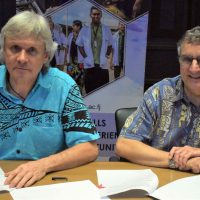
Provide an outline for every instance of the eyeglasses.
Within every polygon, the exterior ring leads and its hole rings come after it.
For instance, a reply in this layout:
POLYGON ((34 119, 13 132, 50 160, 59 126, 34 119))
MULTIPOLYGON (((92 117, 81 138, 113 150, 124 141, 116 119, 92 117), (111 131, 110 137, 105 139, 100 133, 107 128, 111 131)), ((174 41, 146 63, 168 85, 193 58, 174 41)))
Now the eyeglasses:
POLYGON ((196 60, 199 67, 200 67, 200 56, 195 58, 196 57, 193 57, 185 55, 182 55, 178 57, 179 59, 179 63, 180 61, 181 66, 186 67, 191 66, 194 59, 195 60, 196 60))

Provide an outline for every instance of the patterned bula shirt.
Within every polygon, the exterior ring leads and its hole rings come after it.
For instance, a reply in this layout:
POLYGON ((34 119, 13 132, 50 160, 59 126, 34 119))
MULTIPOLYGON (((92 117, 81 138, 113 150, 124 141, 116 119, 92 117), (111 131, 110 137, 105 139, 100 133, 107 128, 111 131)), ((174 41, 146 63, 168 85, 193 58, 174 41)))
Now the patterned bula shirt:
POLYGON ((190 102, 184 92, 183 85, 180 75, 176 77, 165 79, 157 83, 147 90, 144 95, 143 101, 136 111, 128 117, 122 130, 120 136, 137 140, 143 142, 156 148, 168 151, 174 146, 183 146, 187 145, 195 147, 200 147, 200 109, 190 102))
POLYGON ((80 94, 78 87, 71 77, 55 68, 50 68, 46 74, 40 74, 34 87, 24 102, 9 93, 6 88, 6 70, 5 66, 0 66, 0 159, 37 159, 51 155, 73 146, 77 144, 98 139, 99 135, 91 119, 87 109, 80 94))

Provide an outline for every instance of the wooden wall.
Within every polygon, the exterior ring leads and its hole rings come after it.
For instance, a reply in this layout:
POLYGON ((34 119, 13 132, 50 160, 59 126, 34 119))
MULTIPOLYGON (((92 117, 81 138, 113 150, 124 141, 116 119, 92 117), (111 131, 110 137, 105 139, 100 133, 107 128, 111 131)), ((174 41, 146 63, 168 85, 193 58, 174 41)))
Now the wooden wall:
POLYGON ((16 13, 16 0, 0 0, 0 28, 6 23, 8 19, 16 13))
POLYGON ((177 58, 177 51, 176 44, 179 39, 186 30, 198 25, 200 25, 200 0, 152 0, 148 2, 150 6, 149 9, 150 16, 149 23, 148 37, 147 54, 146 62, 145 83, 145 89, 146 89, 153 84, 158 81, 166 77, 171 77, 179 74, 179 64, 177 58))

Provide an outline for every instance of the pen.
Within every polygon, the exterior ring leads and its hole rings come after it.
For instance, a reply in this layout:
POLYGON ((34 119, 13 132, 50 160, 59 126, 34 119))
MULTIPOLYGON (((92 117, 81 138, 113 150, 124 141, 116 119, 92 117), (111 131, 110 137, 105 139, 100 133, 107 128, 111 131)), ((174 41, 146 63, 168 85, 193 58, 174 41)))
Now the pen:
POLYGON ((56 180, 54 181, 59 180, 63 180, 68 181, 68 178, 66 177, 52 177, 52 180, 56 180))

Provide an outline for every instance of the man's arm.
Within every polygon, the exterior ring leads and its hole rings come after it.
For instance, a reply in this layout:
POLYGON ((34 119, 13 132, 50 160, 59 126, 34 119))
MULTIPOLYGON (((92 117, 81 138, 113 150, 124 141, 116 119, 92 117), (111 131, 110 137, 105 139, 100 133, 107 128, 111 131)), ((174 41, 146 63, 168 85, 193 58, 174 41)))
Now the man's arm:
POLYGON ((119 137, 116 144, 116 154, 121 157, 125 158, 132 162, 143 165, 151 166, 156 167, 168 167, 169 157, 169 153, 152 147, 145 144, 141 142, 136 140, 119 137))
POLYGON ((111 54, 112 50, 112 45, 110 45, 107 47, 106 56, 109 56, 111 54))
POLYGON ((85 53, 84 47, 78 46, 80 52, 83 57, 86 58, 87 56, 86 51, 85 53))
POLYGON ((7 175, 7 179, 5 180, 5 184, 7 184, 11 187, 15 187, 19 188, 23 187, 27 187, 31 185, 42 178, 49 172, 50 172, 67 169, 79 166, 92 161, 96 159, 98 155, 98 148, 96 143, 94 142, 86 142, 74 146, 57 154, 52 155, 48 157, 40 159, 36 161, 31 161, 26 163, 19 166, 15 169, 5 174, 6 177, 7 175))

